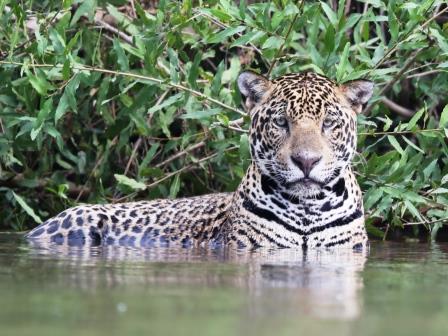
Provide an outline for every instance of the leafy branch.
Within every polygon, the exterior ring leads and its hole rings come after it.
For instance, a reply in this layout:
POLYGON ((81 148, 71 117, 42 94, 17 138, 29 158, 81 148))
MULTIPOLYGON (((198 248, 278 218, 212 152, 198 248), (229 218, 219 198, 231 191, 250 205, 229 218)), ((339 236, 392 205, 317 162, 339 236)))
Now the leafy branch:
MULTIPOLYGON (((78 65, 71 65, 70 70, 88 71, 118 76, 122 76, 132 78, 149 81, 155 83, 173 88, 193 94, 193 95, 213 103, 228 110, 235 112, 241 115, 245 116, 247 114, 245 112, 221 102, 196 90, 187 87, 183 85, 170 82, 164 80, 149 76, 128 72, 105 69, 97 67, 82 65, 76 64, 78 65)), ((30 64, 21 62, 7 61, 0 61, 0 64, 9 65, 24 66, 34 68, 58 68, 62 69, 64 65, 58 64, 30 64)))

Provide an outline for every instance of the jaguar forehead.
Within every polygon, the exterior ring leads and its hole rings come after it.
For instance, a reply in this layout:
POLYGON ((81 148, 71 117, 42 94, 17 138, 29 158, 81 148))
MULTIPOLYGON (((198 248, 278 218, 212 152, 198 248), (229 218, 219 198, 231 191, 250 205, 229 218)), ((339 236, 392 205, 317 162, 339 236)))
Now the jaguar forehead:
POLYGON ((333 81, 323 76, 313 73, 302 73, 298 74, 292 74, 279 77, 273 81, 274 85, 271 102, 271 107, 280 107, 285 106, 289 117, 295 119, 309 118, 318 121, 322 116, 322 112, 326 110, 325 108, 337 102, 337 98, 335 90, 337 86, 333 81))

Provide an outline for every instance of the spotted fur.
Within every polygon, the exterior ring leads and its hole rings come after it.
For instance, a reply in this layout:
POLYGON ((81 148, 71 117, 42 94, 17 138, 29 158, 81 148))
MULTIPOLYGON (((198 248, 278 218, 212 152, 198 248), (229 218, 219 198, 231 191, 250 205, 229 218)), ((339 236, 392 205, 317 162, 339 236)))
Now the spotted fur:
POLYGON ((326 248, 343 247, 363 248, 367 242, 361 193, 350 166, 356 147, 356 115, 371 96, 373 85, 370 81, 361 80, 338 86, 328 78, 312 73, 292 74, 280 77, 272 81, 251 72, 244 72, 239 76, 238 84, 251 117, 250 142, 252 162, 237 190, 233 193, 223 193, 173 200, 159 200, 117 204, 95 205, 82 205, 67 210, 32 230, 26 237, 32 241, 41 241, 72 245, 103 244, 142 246, 229 246, 239 248, 252 248, 261 246, 276 247, 326 248))

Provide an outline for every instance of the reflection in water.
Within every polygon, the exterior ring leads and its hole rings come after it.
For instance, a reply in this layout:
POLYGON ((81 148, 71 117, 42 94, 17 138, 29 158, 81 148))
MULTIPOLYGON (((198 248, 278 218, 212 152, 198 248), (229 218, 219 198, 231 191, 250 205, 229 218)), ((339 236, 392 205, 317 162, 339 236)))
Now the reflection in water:
POLYGON ((281 335, 367 335, 448 335, 448 294, 446 282, 448 275, 448 244, 373 243, 368 256, 350 251, 329 252, 313 251, 305 255, 301 251, 285 250, 260 250, 250 253, 222 250, 188 249, 138 249, 114 247, 83 249, 69 249, 58 246, 30 246, 14 235, 0 234, 0 335, 42 336, 61 335, 67 336, 128 335, 136 334, 193 336, 250 335, 264 336, 281 335))
POLYGON ((332 251, 310 251, 305 254, 300 250, 285 249, 279 250, 258 250, 250 252, 226 250, 155 248, 147 249, 112 246, 81 248, 55 245, 39 246, 33 245, 28 252, 37 262, 54 261, 54 266, 65 271, 56 273, 54 281, 69 282, 70 286, 91 290, 97 288, 138 285, 151 286, 181 285, 194 285, 208 288, 229 287, 247 290, 249 300, 248 315, 263 316, 277 312, 280 304, 282 312, 288 311, 293 314, 310 316, 321 318, 352 319, 360 315, 361 301, 358 294, 363 282, 359 272, 363 270, 367 254, 350 250, 332 251))

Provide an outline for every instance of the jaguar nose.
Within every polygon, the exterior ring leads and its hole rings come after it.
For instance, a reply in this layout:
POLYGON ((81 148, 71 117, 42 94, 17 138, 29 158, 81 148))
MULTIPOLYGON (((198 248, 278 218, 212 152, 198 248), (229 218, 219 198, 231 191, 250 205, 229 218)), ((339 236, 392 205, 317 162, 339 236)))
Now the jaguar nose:
POLYGON ((308 177, 311 171, 316 164, 321 160, 322 156, 316 157, 315 155, 314 157, 310 156, 306 156, 298 154, 299 155, 293 155, 292 154, 291 159, 294 164, 301 169, 305 177, 308 177))

